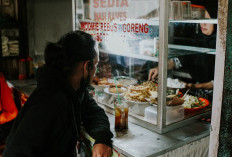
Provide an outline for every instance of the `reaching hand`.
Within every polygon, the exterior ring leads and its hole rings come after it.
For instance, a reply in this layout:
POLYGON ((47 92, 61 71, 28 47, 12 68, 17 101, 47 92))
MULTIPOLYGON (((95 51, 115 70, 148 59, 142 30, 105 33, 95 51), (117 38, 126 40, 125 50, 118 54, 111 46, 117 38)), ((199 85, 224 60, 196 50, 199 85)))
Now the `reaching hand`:
POLYGON ((95 144, 93 148, 93 157, 110 157, 112 154, 112 149, 108 146, 104 144, 95 144))
POLYGON ((197 88, 200 89, 198 88, 207 89, 213 89, 213 85, 212 81, 209 81, 209 82, 194 84, 190 83, 186 84, 186 88, 197 88))
POLYGON ((155 79, 158 75, 158 67, 152 69, 151 70, 150 68, 148 80, 156 81, 155 80, 155 79))
POLYGON ((187 83, 186 86, 186 88, 195 88, 195 84, 191 83, 187 83))

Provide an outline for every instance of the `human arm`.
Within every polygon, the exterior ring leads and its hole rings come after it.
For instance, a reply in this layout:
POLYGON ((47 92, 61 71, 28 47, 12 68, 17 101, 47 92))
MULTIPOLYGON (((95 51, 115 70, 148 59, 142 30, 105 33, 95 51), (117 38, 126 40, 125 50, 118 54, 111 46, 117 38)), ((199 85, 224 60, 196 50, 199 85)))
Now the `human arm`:
MULTIPOLYGON (((150 69, 149 74, 148 80, 150 80, 154 81, 155 79, 158 75, 158 67, 154 67, 156 68, 150 69)), ((171 59, 169 59, 167 65, 168 63, 167 68, 169 70, 176 68, 175 67, 175 62, 171 59)))
POLYGON ((112 154, 112 148, 104 144, 95 144, 92 151, 93 157, 110 157, 112 154))
POLYGON ((82 105, 82 119, 83 125, 90 136, 95 139, 95 142, 93 151, 93 155, 97 155, 94 153, 107 154, 111 154, 112 142, 111 138, 114 136, 110 130, 110 126, 108 118, 102 108, 98 106, 94 99, 89 96, 88 92, 86 92, 85 95, 82 105))
POLYGON ((208 81, 210 82, 200 83, 194 84, 190 83, 186 84, 186 87, 189 88, 195 88, 208 89, 213 89, 213 81, 208 81))

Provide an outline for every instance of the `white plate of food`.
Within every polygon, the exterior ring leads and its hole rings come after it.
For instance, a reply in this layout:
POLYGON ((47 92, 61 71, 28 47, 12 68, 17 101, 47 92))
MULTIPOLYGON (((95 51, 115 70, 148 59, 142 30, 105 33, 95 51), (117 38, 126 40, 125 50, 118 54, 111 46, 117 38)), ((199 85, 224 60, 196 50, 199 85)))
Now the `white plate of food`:
POLYGON ((186 87, 186 83, 183 82, 178 79, 167 78, 167 87, 169 88, 178 89, 182 89, 186 87))
POLYGON ((95 85, 91 84, 95 89, 95 90, 99 91, 103 91, 104 89, 109 87, 109 85, 95 85))
MULTIPOLYGON (((104 92, 111 95, 117 96, 117 94, 118 96, 117 91, 115 87, 110 88, 108 87, 104 89, 104 92)), ((126 91, 126 88, 122 87, 120 88, 118 88, 119 96, 123 96, 125 91, 126 91)))
POLYGON ((126 87, 128 87, 128 86, 137 84, 139 82, 135 79, 130 77, 124 76, 116 76, 115 78, 117 81, 119 83, 126 87))

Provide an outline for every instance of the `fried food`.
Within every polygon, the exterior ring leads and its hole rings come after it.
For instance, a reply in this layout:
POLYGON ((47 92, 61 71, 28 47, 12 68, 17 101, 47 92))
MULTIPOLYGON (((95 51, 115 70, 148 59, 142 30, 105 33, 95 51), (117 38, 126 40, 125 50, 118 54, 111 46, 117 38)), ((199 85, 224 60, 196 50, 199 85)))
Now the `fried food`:
POLYGON ((150 91, 157 91, 158 89, 158 85, 155 83, 151 81, 145 81, 147 82, 143 82, 141 85, 145 87, 149 88, 150 91))
MULTIPOLYGON (((116 87, 116 84, 114 83, 110 83, 110 85, 109 83, 110 87, 116 87)), ((123 87, 123 85, 119 83, 117 83, 117 86, 119 88, 123 87)))
POLYGON ((141 86, 129 86, 128 90, 129 89, 131 91, 143 91, 148 89, 149 88, 139 85, 141 86))
POLYGON ((173 100, 167 101, 166 105, 169 106, 173 106, 182 105, 184 103, 184 99, 177 97, 179 96, 175 96, 171 99, 173 100))
POLYGON ((102 78, 94 77, 93 82, 94 85, 109 85, 108 78, 102 78))
MULTIPOLYGON (((116 87, 110 87, 109 90, 110 93, 117 93, 116 87)), ((118 88, 118 92, 119 94, 124 92, 124 90, 120 88, 118 88)))
POLYGON ((128 100, 142 102, 150 102, 156 104, 157 104, 157 99, 158 95, 157 90, 157 84, 151 81, 147 81, 139 85, 129 86, 126 92, 125 97, 128 100))
POLYGON ((148 100, 146 99, 150 97, 149 89, 147 87, 141 86, 131 86, 133 85, 129 86, 125 95, 125 97, 127 100, 136 101, 143 102, 147 102, 148 100))

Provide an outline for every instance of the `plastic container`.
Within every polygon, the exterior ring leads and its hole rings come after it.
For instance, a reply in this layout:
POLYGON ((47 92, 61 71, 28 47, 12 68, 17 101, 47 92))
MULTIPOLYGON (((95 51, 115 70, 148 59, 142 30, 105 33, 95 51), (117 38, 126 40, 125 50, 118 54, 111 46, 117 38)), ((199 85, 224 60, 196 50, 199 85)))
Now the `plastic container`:
POLYGON ((145 110, 146 107, 150 106, 149 102, 141 102, 131 101, 127 100, 126 102, 128 105, 130 109, 130 113, 136 114, 142 116, 144 116, 145 110))
POLYGON ((192 18, 195 19, 204 19, 205 17, 205 10, 204 6, 197 5, 193 4, 191 4, 192 8, 192 18))
MULTIPOLYGON (((181 105, 177 105, 179 106, 166 106, 166 123, 167 125, 181 120, 184 119, 184 107, 181 105)), ((145 117, 143 117, 147 120, 152 122, 157 125, 157 106, 150 106, 145 108, 145 117)))
POLYGON ((155 124, 157 125, 157 108, 154 106, 148 106, 150 107, 146 107, 145 110, 145 117, 144 117, 146 120, 150 121, 155 124))

